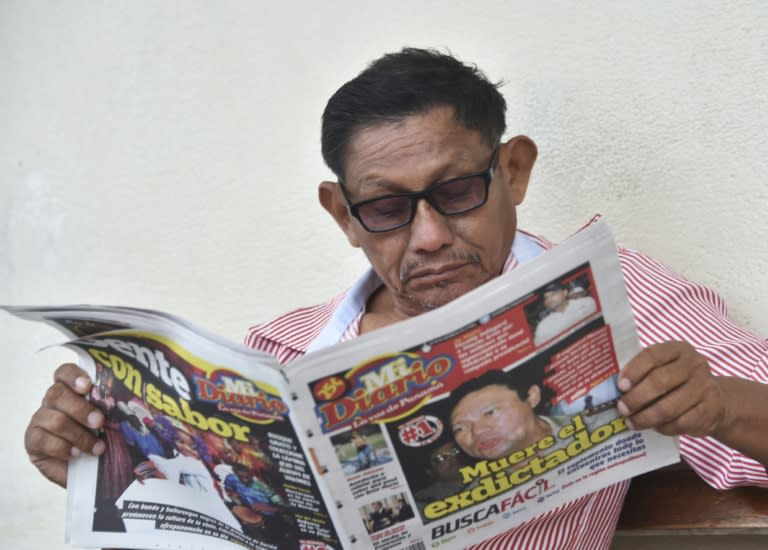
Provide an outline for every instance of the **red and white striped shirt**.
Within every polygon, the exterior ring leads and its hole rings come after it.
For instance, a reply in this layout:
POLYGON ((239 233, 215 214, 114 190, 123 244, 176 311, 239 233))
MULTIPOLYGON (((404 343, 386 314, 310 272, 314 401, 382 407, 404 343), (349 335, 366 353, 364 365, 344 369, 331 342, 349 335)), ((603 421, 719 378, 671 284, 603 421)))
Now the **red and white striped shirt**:
MULTIPOLYGON (((642 346, 673 340, 687 341, 708 359, 711 370, 717 375, 735 376, 768 384, 768 342, 736 326, 728 317, 724 302, 714 291, 691 282, 643 254, 620 248, 618 253, 642 346)), ((624 481, 562 505, 475 546, 482 549, 499 548, 537 549, 546 548, 595 550, 609 548, 629 482, 624 481)), ((251 327, 245 339, 246 345, 275 355, 283 365, 312 350, 357 336, 366 301, 381 282, 371 270, 348 291, 337 296, 325 304, 293 310, 271 321, 251 327)), ((762 465, 713 439, 680 436, 680 454, 704 480, 715 488, 724 489, 740 485, 756 485, 768 487, 768 475, 762 465)), ((546 239, 519 231, 504 268, 506 272, 552 246, 546 239)))

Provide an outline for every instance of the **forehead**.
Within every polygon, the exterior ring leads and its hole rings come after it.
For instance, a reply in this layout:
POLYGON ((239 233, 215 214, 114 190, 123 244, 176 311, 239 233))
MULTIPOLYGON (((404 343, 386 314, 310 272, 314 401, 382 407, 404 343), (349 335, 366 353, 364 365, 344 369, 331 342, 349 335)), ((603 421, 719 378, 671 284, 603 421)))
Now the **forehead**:
POLYGON ((494 384, 469 393, 461 399, 455 408, 451 416, 452 418, 460 414, 471 413, 473 408, 495 403, 519 403, 521 401, 516 391, 502 385, 494 384))
POLYGON ((559 289, 548 290, 543 293, 544 297, 552 296, 560 294, 563 294, 567 292, 566 289, 562 289, 558 288, 559 289))
POLYGON ((476 167, 478 157, 484 158, 488 148, 478 131, 469 129, 455 120, 452 107, 435 107, 423 113, 411 115, 397 121, 383 123, 358 130, 350 140, 345 161, 345 183, 353 187, 366 184, 410 182, 415 181, 430 183, 438 176, 443 176, 450 171, 476 167))

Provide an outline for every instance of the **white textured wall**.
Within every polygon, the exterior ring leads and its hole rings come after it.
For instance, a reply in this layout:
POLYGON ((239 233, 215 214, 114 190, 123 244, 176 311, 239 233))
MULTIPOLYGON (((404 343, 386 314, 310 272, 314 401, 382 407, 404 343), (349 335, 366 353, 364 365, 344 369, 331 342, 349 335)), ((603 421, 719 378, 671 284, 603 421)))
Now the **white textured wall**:
MULTIPOLYGON (((768 232, 766 178, 768 171, 768 4, 760 1, 536 2, 495 1, 279 2, 236 1, 182 2, 108 2, 3 0, 0 4, 0 303, 114 303, 167 309, 237 339, 248 324, 294 306, 321 301, 347 286, 364 264, 315 201, 315 184, 328 175, 319 154, 319 118, 326 98, 374 57, 405 45, 447 47, 464 59, 476 61, 493 79, 506 79, 510 132, 529 134, 539 143, 540 157, 527 201, 520 214, 524 226, 560 240, 596 212, 604 213, 622 242, 652 254, 693 278, 719 288, 738 322, 766 335, 768 232)), ((38 404, 53 368, 66 352, 31 352, 58 337, 50 330, 0 316, 4 382, 0 394, 5 413, 0 449, 4 465, 0 483, 0 547, 18 549, 63 548, 63 493, 42 481, 25 459, 21 438, 26 419, 38 404)))

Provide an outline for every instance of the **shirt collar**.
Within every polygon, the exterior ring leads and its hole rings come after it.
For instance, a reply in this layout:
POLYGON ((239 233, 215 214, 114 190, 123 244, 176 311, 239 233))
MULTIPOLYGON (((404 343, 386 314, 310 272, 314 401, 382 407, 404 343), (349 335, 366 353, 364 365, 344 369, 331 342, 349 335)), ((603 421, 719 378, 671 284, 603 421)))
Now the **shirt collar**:
MULTIPOLYGON (((371 267, 358 279, 347 293, 327 324, 320 333, 309 345, 306 350, 307 353, 333 345, 339 342, 345 334, 357 335, 360 329, 354 325, 359 323, 360 319, 368 300, 375 290, 381 286, 382 281, 371 267)), ((505 273, 532 260, 546 250, 541 243, 525 233, 517 231, 513 245, 502 270, 505 273)))

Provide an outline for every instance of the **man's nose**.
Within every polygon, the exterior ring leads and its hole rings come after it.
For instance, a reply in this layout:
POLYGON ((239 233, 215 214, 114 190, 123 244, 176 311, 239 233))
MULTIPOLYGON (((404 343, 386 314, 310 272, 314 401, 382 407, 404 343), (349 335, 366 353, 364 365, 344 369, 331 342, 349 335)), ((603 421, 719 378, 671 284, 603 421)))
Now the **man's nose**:
POLYGON ((453 243, 454 237, 452 228, 448 219, 431 206, 426 200, 423 199, 418 201, 414 218, 411 225, 411 232, 410 245, 418 252, 434 252, 453 243))
POLYGON ((482 418, 472 424, 471 430, 473 438, 484 435, 487 432, 492 428, 491 422, 486 419, 482 418))

